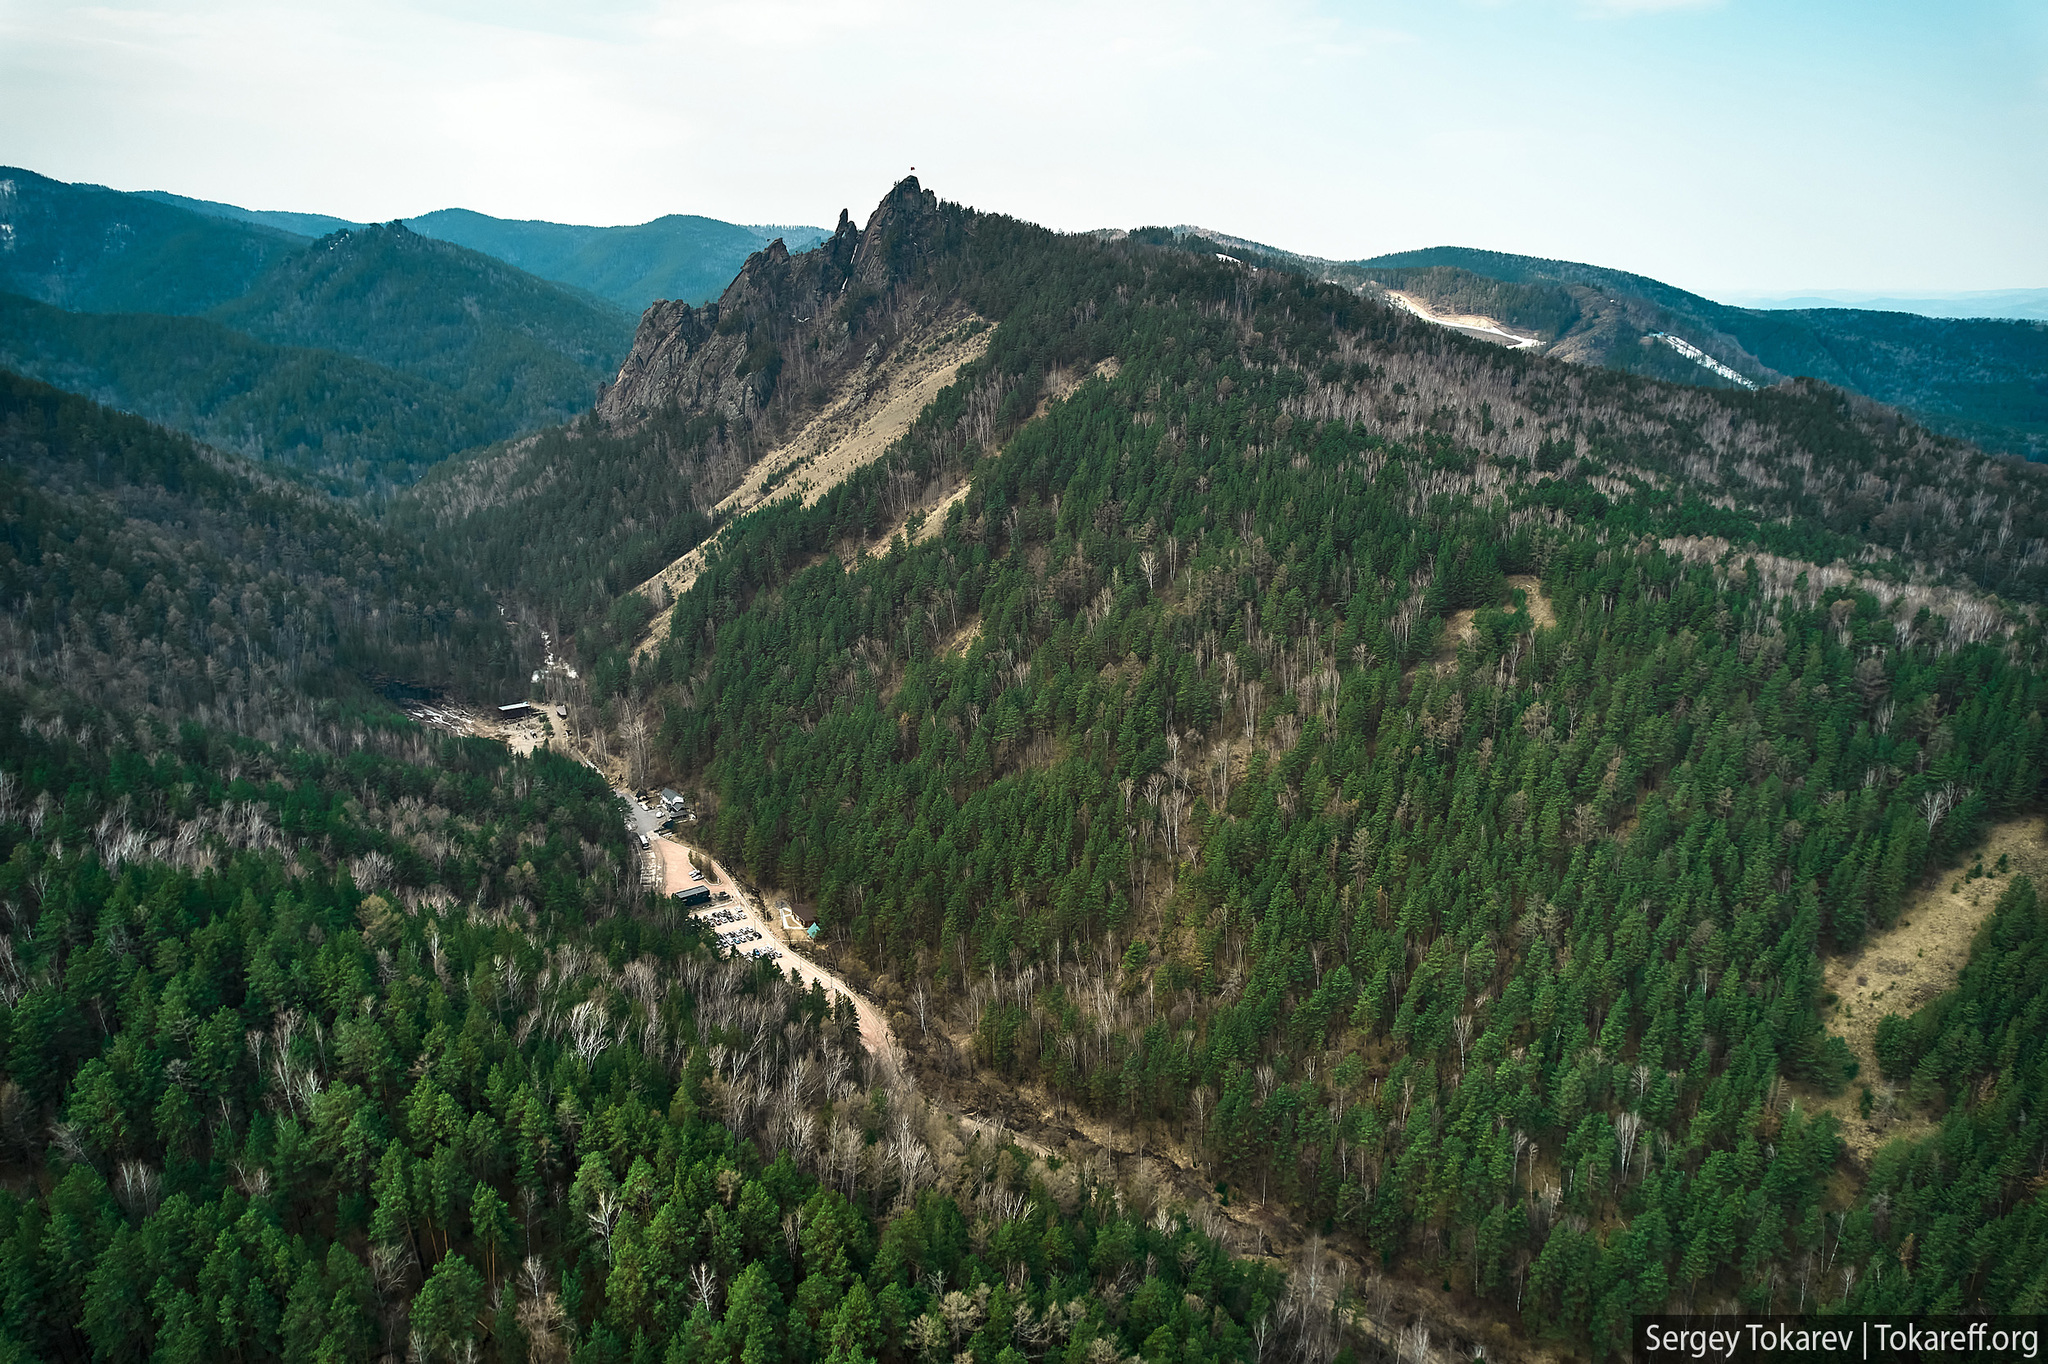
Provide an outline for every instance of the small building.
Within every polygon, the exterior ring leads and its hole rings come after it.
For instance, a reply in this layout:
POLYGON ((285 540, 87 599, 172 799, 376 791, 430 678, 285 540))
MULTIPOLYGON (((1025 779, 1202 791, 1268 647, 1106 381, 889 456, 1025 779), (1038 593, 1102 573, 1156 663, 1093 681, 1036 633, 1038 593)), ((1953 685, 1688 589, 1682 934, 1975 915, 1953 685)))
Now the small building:
POLYGON ((665 808, 671 813, 678 813, 686 809, 686 802, 683 796, 671 788, 664 787, 661 792, 661 800, 665 808))
POLYGON ((525 701, 521 701, 498 706, 497 712, 501 721, 510 722, 528 719, 537 714, 531 704, 525 701))
POLYGON ((711 891, 708 885, 699 884, 674 892, 673 898, 683 905, 690 906, 708 902, 711 897, 711 891))

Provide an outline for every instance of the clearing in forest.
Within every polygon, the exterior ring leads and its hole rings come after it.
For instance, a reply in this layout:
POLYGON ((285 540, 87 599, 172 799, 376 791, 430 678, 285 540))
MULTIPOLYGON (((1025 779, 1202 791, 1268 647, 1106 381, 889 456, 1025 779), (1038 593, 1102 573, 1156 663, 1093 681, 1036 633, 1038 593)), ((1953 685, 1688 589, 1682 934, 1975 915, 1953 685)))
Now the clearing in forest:
POLYGON ((1386 297, 1395 306, 1414 316, 1455 331, 1513 349, 1532 349, 1542 347, 1544 343, 1541 337, 1525 329, 1516 330, 1499 320, 1485 315, 1440 313, 1418 296, 1398 290, 1387 290, 1386 297))
POLYGON ((1111 355, 1086 371, 1072 371, 1056 368, 1047 377, 1045 390, 1034 410, 1034 418, 1043 417, 1056 405, 1068 399, 1092 376, 1114 381, 1121 372, 1121 360, 1111 355))
POLYGON ((1511 589, 1519 589, 1525 592, 1533 628, 1539 629, 1553 627, 1557 622, 1552 604, 1542 590, 1539 579, 1533 574, 1508 575, 1506 582, 1511 589))
POLYGON ((1826 963, 1825 988, 1837 998, 1829 1010, 1828 1027, 1845 1041, 1861 1066, 1856 1080, 1824 1106, 1841 1120, 1844 1140, 1859 1160, 1867 1160, 1883 1142, 1902 1136, 1922 1135, 1933 1127, 1925 1117, 1887 1103, 1879 1102, 1868 1119, 1860 1114, 1860 1096, 1865 1085, 1881 1096, 1886 1090, 1873 1047, 1878 1022, 1888 1012, 1907 1017, 1956 985, 1977 931, 2016 876, 2028 875, 2039 885, 2048 885, 2048 818, 2035 816, 2000 824, 1962 866, 1942 874, 1938 882, 1913 894, 1894 927, 1870 937, 1857 952, 1826 963), (1983 875, 1969 875, 1979 865, 1983 875))
MULTIPOLYGON (((1459 650, 1476 634, 1476 608, 1464 608, 1454 612, 1447 618, 1445 628, 1430 659, 1440 671, 1453 671, 1459 650)), ((1549 600, 1543 593, 1538 579, 1533 574, 1508 575, 1506 581, 1509 588, 1522 590, 1525 594, 1530 630, 1547 628, 1556 624, 1555 612, 1549 600)), ((1408 670, 1411 676, 1419 665, 1408 670)))

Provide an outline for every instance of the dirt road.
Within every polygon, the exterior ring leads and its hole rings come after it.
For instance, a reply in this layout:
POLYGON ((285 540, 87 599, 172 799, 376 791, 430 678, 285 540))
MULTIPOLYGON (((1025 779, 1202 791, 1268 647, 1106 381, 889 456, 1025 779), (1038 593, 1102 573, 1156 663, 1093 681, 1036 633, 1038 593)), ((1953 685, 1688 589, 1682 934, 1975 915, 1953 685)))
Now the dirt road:
POLYGON ((872 1055, 895 1059, 894 1041, 880 1011, 835 973, 817 963, 797 942, 809 943, 800 929, 793 932, 733 880, 722 864, 703 851, 661 832, 652 834, 651 841, 663 867, 663 893, 668 894, 702 883, 713 891, 712 908, 736 909, 743 917, 720 929, 745 925, 761 932, 761 939, 745 947, 770 946, 782 951, 776 965, 794 973, 806 985, 819 984, 828 995, 843 994, 853 1001, 864 1046, 872 1055), (695 852, 711 869, 700 881, 692 878, 691 852, 695 852), (716 898, 721 890, 732 898, 721 901, 716 898))
MULTIPOLYGON (((1038 1158, 1098 1149, 1116 1159, 1150 1166, 1176 1200, 1193 1209, 1210 1209, 1210 1226, 1236 1228, 1229 1241, 1234 1253, 1263 1256, 1284 1264, 1310 1237, 1274 1204, 1238 1200, 1226 1206, 1215 1195, 1202 1168, 1155 1149, 1148 1158, 1143 1143, 1134 1144, 1109 1125, 1057 1114, 1049 1097, 1015 1085, 1006 1104, 991 1105, 987 1091, 971 1085, 981 1103, 969 1106, 943 1087, 916 1091, 944 1119, 956 1125, 962 1142, 974 1136, 1011 1141, 1038 1158)), ((906 1060, 880 1011, 839 976, 794 945, 804 933, 741 887, 719 861, 702 849, 657 829, 665 817, 622 791, 636 832, 647 834, 660 866, 663 894, 703 883, 713 891, 712 909, 736 908, 743 918, 718 926, 721 931, 745 923, 763 935, 745 947, 773 945, 784 953, 777 963, 807 985, 817 983, 829 994, 844 994, 854 1002, 863 1046, 896 1074, 907 1074, 906 1060), (701 882, 692 878, 692 852, 709 868, 701 882), (721 890, 732 898, 715 899, 721 890)), ((1446 1348, 1452 1340, 1482 1340, 1486 1323, 1461 1318, 1453 1306, 1422 1287, 1399 1286, 1400 1317, 1421 1313, 1445 1338, 1427 1350, 1427 1364, 1452 1364, 1468 1356, 1446 1348)), ((1402 1319, 1371 1313, 1361 1304, 1352 1307, 1352 1325, 1386 1344, 1401 1339, 1402 1319)), ((1327 1246, 1328 1253, 1348 1260, 1355 1283, 1367 1282, 1368 1260, 1338 1237, 1327 1246)), ((1522 1352, 1510 1352, 1506 1359, 1527 1358, 1522 1352)))

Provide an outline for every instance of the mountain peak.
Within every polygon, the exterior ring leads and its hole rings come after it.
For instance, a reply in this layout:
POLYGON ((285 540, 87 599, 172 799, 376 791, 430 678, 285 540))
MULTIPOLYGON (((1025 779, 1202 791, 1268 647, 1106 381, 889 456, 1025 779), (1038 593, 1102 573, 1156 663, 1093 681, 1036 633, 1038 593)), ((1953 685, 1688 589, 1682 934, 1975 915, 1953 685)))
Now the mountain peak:
POLYGON ((937 196, 908 176, 891 187, 858 231, 844 209, 832 236, 811 251, 792 255, 779 238, 751 255, 715 305, 700 310, 672 302, 655 303, 643 317, 630 354, 597 406, 599 416, 612 423, 633 422, 671 402, 720 414, 725 420, 751 421, 773 396, 782 356, 800 345, 827 371, 850 365, 873 303, 905 281, 919 275, 940 244, 944 219, 937 196))

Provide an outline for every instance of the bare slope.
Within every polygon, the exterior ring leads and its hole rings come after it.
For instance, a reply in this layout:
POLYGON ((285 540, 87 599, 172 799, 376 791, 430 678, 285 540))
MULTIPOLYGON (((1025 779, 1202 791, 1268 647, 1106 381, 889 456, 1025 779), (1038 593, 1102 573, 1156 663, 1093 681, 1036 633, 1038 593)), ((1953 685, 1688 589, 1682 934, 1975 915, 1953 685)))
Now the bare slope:
POLYGON ((1952 988, 1960 977, 1975 936, 2003 892, 2019 874, 2048 884, 2048 818, 2037 815, 1997 825, 1974 857, 1987 874, 1972 879, 1967 866, 1945 876, 1916 895, 1893 928, 1871 937, 1858 952, 1828 962, 1825 988, 1836 998, 1828 1021, 1830 1030, 1844 1039, 1860 1063, 1859 1082, 1826 1106, 1842 1120, 1844 1139, 1858 1158, 1867 1160, 1884 1141, 1933 1130, 1926 1117, 1896 1108, 1878 1068, 1874 1047, 1877 1024, 1885 1014, 1908 1016, 1952 988), (1867 1083, 1879 1097, 1870 1117, 1860 1113, 1861 1088, 1867 1083))
POLYGON ((863 230, 842 213, 837 231, 814 251, 792 255, 779 240, 751 256, 718 301, 701 308, 658 302, 639 321, 630 354, 584 418, 514 446, 493 450, 432 480, 394 508, 390 518, 427 534, 468 543, 477 576, 555 621, 588 662, 632 641, 633 626, 593 628, 618 601, 716 530, 710 514, 754 472, 764 489, 787 458, 774 459, 838 395, 889 357, 909 354, 909 337, 928 343, 931 318, 967 316, 925 274, 964 219, 907 179, 883 198, 863 230))
POLYGON ((906 431, 928 403, 953 380, 959 369, 985 352, 989 338, 987 323, 963 312, 937 318, 909 334, 887 356, 875 356, 844 379, 829 401, 793 438, 756 463, 738 487, 718 503, 717 511, 725 516, 740 515, 792 486, 800 488, 807 507, 856 469, 874 459, 906 431))
MULTIPOLYGON (((821 409, 789 439, 755 462, 715 509, 726 525, 779 494, 797 490, 807 507, 860 468, 876 458, 905 433, 931 400, 955 378, 961 368, 986 352, 991 332, 985 322, 965 312, 949 312, 909 331, 887 355, 875 355, 844 378, 821 409)), ((689 590, 719 537, 714 537, 654 573, 634 590, 659 604, 689 590)), ((636 655, 658 646, 669 630, 669 613, 658 612, 636 655)))
POLYGON ((1539 349, 1544 343, 1542 338, 1526 327, 1517 332, 1500 320, 1485 314, 1448 312, 1432 308, 1426 298, 1420 295, 1396 290, 1388 290, 1385 296, 1404 310, 1433 323, 1448 327, 1479 339, 1506 345, 1512 349, 1539 349))

